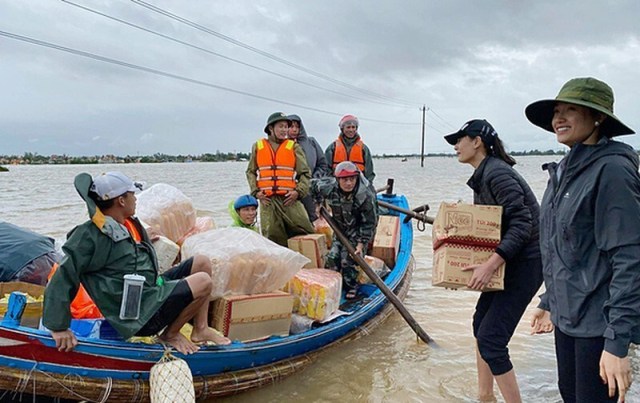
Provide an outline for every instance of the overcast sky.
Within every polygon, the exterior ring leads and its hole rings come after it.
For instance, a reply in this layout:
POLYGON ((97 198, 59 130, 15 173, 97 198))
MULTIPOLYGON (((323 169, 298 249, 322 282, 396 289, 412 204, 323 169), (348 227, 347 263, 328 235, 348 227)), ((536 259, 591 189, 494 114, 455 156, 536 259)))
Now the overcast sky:
MULTIPOLYGON (((591 76, 604 80, 615 89, 615 114, 633 129, 640 130, 640 74, 640 0, 464 1, 434 0, 381 1, 253 1, 112 1, 0 1, 0 154, 135 155, 228 152, 249 152, 252 143, 260 137, 268 115, 276 111, 301 115, 308 132, 325 148, 337 135, 340 116, 349 113, 360 117, 360 133, 374 154, 420 153, 422 105, 426 105, 426 152, 452 152, 441 136, 455 130, 471 118, 487 118, 510 150, 561 149, 554 136, 530 124, 524 116, 524 107, 535 100, 555 97, 562 84, 572 77, 591 76), (18 40, 14 35, 102 58, 107 62, 18 40), (79 8, 77 4, 148 30, 137 28, 79 8), (144 4, 174 15, 174 19, 152 10, 144 4)), ((639 135, 619 138, 640 149, 639 135)))

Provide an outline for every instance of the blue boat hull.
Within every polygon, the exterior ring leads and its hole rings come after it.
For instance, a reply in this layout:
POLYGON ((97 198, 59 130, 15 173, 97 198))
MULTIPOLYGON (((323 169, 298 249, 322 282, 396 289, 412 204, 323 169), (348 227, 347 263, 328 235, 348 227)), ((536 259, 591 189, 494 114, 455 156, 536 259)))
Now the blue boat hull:
MULTIPOLYGON (((303 333, 284 337, 272 337, 263 341, 247 343, 235 342, 227 346, 206 346, 196 353, 188 356, 173 354, 187 361, 193 375, 198 397, 203 397, 235 392, 267 383, 255 378, 262 372, 267 373, 276 371, 281 375, 289 375, 310 362, 315 354, 340 341, 354 336, 384 314, 388 315, 393 309, 378 289, 373 287, 367 297, 359 302, 351 315, 342 316, 329 323, 311 329, 303 333), (231 379, 228 389, 220 388, 231 379), (238 380, 247 377, 245 386, 238 380), (212 390, 212 384, 216 384, 216 391, 212 390)), ((0 326, 0 370, 24 378, 25 374, 33 377, 34 386, 43 385, 47 379, 60 383, 72 375, 81 377, 85 385, 104 385, 107 379, 113 391, 115 385, 127 385, 123 394, 130 398, 131 390, 146 389, 150 369, 162 356, 164 349, 161 345, 150 345, 79 337, 79 344, 71 353, 57 352, 53 339, 48 332, 9 324, 4 321, 0 326), (38 374, 45 375, 35 379, 38 374)), ((413 229, 411 222, 401 224, 400 250, 396 265, 385 279, 386 285, 397 293, 406 294, 414 263, 412 256, 413 229)), ((378 196, 399 207, 408 208, 406 199, 402 196, 378 196)), ((61 388, 57 388, 60 393, 38 390, 38 394, 63 397, 74 397, 61 388)), ((0 376, 0 389, 14 389, 12 379, 5 380, 0 376)), ((75 393, 84 397, 89 390, 84 390, 83 394, 75 393)), ((149 394, 142 393, 141 402, 149 394)), ((270 376, 265 377, 273 380, 280 377, 270 376)), ((76 393, 80 386, 74 385, 76 393)))

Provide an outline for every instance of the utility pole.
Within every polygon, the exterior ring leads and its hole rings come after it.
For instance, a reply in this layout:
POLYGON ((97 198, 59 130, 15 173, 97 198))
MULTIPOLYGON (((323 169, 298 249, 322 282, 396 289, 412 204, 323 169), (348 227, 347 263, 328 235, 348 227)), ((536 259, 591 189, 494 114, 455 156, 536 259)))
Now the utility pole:
POLYGON ((422 134, 421 155, 421 167, 424 167, 424 157, 425 137, 425 117, 426 109, 425 105, 423 105, 422 110, 422 134))

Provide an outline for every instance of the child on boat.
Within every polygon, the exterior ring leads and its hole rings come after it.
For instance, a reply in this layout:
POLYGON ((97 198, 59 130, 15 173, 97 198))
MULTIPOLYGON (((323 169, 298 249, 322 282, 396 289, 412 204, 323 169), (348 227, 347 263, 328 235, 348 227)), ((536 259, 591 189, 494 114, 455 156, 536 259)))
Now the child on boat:
MULTIPOLYGON (((357 253, 364 257, 367 251, 367 246, 374 236, 377 223, 376 199, 367 180, 355 164, 349 161, 343 161, 336 166, 333 176, 311 180, 311 191, 316 201, 321 202, 324 198, 331 208, 333 217, 343 233, 354 246, 357 253)), ((356 263, 334 233, 331 247, 326 260, 326 267, 341 271, 347 299, 352 299, 356 297, 358 288, 356 263)))
POLYGON ((155 335, 162 331, 159 338, 184 354, 192 354, 200 348, 194 343, 210 341, 220 344, 227 344, 231 341, 207 326, 209 298, 212 287, 211 263, 206 257, 196 256, 181 263, 159 276, 154 250, 147 233, 138 220, 134 217, 136 205, 136 184, 120 172, 108 172, 93 179, 86 172, 75 177, 76 189, 87 205, 90 219, 72 230, 63 248, 65 256, 50 281, 45 291, 43 313, 43 325, 50 330, 59 351, 71 351, 77 344, 77 339, 69 328, 71 319, 70 305, 81 282, 106 319, 124 338, 155 335), (144 281, 138 307, 125 297, 126 276, 136 275, 144 281), (181 326, 194 319, 194 329, 189 340, 180 333, 181 326))

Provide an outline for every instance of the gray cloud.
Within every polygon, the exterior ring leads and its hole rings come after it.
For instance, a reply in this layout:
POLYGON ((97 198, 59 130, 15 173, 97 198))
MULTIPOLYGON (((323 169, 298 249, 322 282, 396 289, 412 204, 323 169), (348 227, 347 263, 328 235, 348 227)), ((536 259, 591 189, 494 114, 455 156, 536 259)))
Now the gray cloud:
MULTIPOLYGON (((511 150, 560 148, 553 136, 527 123, 522 109, 531 101, 554 96, 562 84, 570 77, 592 75, 608 82, 616 93, 616 114, 630 126, 640 130, 640 120, 634 106, 638 87, 636 70, 640 60, 640 35, 636 20, 640 12, 640 3, 632 0, 603 3, 596 1, 477 2, 459 1, 340 1, 306 2, 283 1, 189 2, 153 1, 155 5, 249 45, 356 87, 385 96, 382 100, 301 72, 155 13, 132 2, 76 1, 83 5, 244 62, 333 91, 323 91, 243 66, 126 26, 59 1, 1 2, 2 30, 212 84, 282 101, 273 102, 89 59, 0 36, 0 74, 4 96, 0 100, 0 154, 31 152, 71 155, 181 153, 197 154, 217 151, 247 151, 260 135, 267 116, 276 109, 301 115, 308 130, 325 147, 337 134, 337 122, 342 114, 353 113, 361 117, 361 133, 375 154, 420 152, 421 104, 431 108, 427 115, 427 152, 451 151, 441 137, 475 116, 490 119, 511 150), (402 122, 408 125, 380 123, 375 120, 402 122), (409 107, 398 100, 411 101, 409 107)), ((637 147, 640 143, 633 135, 622 139, 637 147)))

